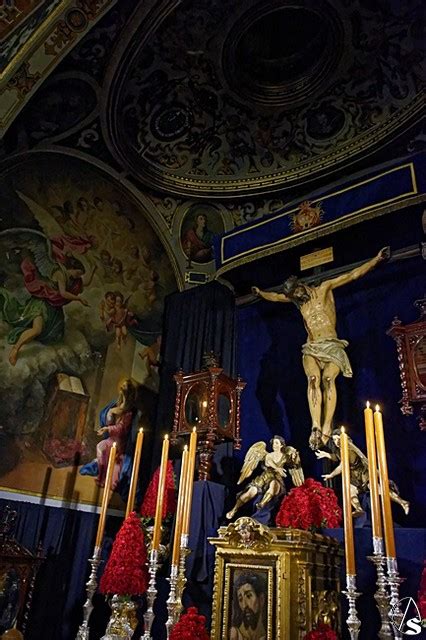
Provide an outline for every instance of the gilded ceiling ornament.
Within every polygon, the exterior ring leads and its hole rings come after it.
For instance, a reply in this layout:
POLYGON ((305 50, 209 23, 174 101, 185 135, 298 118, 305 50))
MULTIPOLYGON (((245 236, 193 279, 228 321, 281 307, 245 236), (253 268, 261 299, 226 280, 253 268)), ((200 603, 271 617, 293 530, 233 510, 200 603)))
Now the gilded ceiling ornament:
POLYGON ((421 38, 417 25, 420 8, 419 0, 408 0, 400 9, 369 5, 361 0, 342 3, 335 0, 320 0, 309 7, 301 0, 289 4, 281 0, 254 1, 224 5, 224 0, 185 0, 166 16, 141 23, 123 45, 123 58, 110 66, 111 90, 108 97, 106 134, 112 151, 127 168, 152 188, 166 189, 170 193, 201 197, 234 198, 297 186, 360 157, 374 145, 375 150, 396 133, 411 126, 422 109, 420 52, 421 38), (270 38, 258 37, 267 28, 270 38), (194 19, 186 20, 189 11, 194 19))

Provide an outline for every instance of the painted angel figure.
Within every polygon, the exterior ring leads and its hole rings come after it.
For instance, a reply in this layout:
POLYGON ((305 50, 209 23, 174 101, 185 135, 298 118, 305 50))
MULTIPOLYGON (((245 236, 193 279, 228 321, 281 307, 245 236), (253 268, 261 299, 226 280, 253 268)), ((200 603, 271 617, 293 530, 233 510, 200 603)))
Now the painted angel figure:
MULTIPOLYGON (((350 437, 348 437, 349 451, 349 458, 351 482, 350 486, 351 494, 352 516, 358 517, 365 514, 358 495, 369 492, 369 482, 368 459, 362 451, 355 445, 350 437)), ((325 480, 329 480, 341 474, 342 469, 341 465, 340 450, 340 430, 337 429, 333 431, 328 447, 330 452, 319 450, 315 452, 317 458, 320 459, 326 458, 339 463, 331 473, 321 476, 325 480)), ((389 482, 391 500, 400 505, 403 509, 405 514, 408 514, 410 505, 408 501, 401 498, 396 484, 391 479, 389 482)))
POLYGON ((58 250, 55 240, 51 240, 39 231, 27 228, 15 228, 0 232, 0 247, 6 259, 6 267, 8 272, 22 273, 23 283, 28 295, 24 300, 14 295, 6 287, 0 287, 0 318, 11 327, 7 340, 12 346, 9 356, 9 361, 12 366, 16 365, 22 347, 35 339, 44 344, 51 344, 61 341, 64 335, 65 321, 63 307, 72 302, 77 302, 85 306, 90 304, 81 295, 85 286, 90 285, 95 270, 87 275, 84 264, 73 255, 61 253, 62 245, 58 250))
POLYGON ((299 486, 305 481, 298 451, 294 447, 287 446, 283 437, 275 435, 270 442, 272 451, 268 452, 266 443, 262 441, 253 444, 246 453, 238 484, 250 477, 258 465, 262 462, 262 473, 250 482, 246 488, 238 494, 235 505, 226 515, 227 519, 232 519, 241 506, 253 499, 258 498, 256 505, 257 513, 266 506, 270 506, 285 493, 284 479, 287 474, 285 467, 289 472, 294 485, 299 486))

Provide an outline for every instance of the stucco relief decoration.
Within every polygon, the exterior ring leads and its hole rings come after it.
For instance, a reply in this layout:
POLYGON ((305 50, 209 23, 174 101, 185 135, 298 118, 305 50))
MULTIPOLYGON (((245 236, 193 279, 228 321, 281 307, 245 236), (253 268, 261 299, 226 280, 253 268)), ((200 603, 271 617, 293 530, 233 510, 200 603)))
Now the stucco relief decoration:
POLYGON ((2 2, 0 9, 0 37, 2 44, 0 55, 0 68, 2 72, 14 56, 27 42, 34 33, 43 23, 61 2, 61 0, 52 0, 45 2, 41 0, 11 0, 2 2))
POLYGON ((386 137, 412 122, 420 108, 421 64, 419 21, 419 3, 413 0, 387 7, 358 0, 336 4, 337 0, 322 0, 308 7, 300 0, 290 4, 283 0, 253 1, 224 6, 220 0, 193 0, 182 3, 151 32, 144 31, 143 23, 134 36, 135 53, 118 66, 109 99, 108 133, 116 153, 123 162, 151 185, 165 187, 177 193, 212 194, 231 197, 289 185, 352 159, 372 145, 384 142, 386 137))
POLYGON ((323 216, 323 211, 320 204, 315 205, 309 201, 305 201, 300 204, 296 213, 292 215, 291 224, 292 230, 295 234, 318 225, 321 223, 323 216))
POLYGON ((62 59, 116 1, 117 0, 51 0, 43 3, 26 0, 15 0, 0 9, 0 40, 1 44, 0 61, 0 130, 6 131, 26 102, 62 59))

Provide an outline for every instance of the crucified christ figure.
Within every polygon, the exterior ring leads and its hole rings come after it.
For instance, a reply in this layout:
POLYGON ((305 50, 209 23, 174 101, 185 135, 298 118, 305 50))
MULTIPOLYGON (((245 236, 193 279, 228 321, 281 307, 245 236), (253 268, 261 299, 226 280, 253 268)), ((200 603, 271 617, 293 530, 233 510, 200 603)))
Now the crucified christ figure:
POLYGON ((374 258, 346 273, 323 282, 316 286, 309 286, 300 281, 296 276, 291 276, 284 282, 281 293, 262 291, 256 287, 251 288, 254 294, 273 302, 293 302, 299 310, 303 318, 308 337, 307 341, 302 348, 304 370, 308 381, 307 395, 312 422, 312 428, 309 444, 314 450, 327 443, 332 430, 332 423, 337 399, 335 381, 340 371, 346 377, 352 377, 352 369, 345 349, 349 342, 337 338, 335 301, 333 292, 336 288, 358 279, 366 274, 381 262, 387 260, 390 255, 389 247, 384 247, 374 258))

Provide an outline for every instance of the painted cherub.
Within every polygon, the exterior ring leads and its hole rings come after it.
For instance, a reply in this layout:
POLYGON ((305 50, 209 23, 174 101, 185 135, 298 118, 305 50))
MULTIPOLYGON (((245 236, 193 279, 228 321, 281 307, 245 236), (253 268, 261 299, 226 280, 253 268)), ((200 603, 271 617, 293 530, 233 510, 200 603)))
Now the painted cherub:
POLYGON ((247 452, 238 482, 239 485, 247 478, 251 476, 256 467, 261 463, 263 468, 262 473, 249 483, 245 490, 239 493, 234 507, 226 515, 227 519, 232 519, 241 506, 257 497, 256 509, 259 511, 285 493, 284 479, 287 475, 284 467, 288 468, 294 485, 299 486, 305 481, 298 451, 294 447, 287 446, 283 437, 275 435, 270 442, 272 452, 267 452, 266 443, 261 441, 252 445, 247 452))
POLYGON ((114 309, 111 313, 106 323, 107 329, 115 331, 115 339, 118 350, 121 350, 122 345, 126 342, 128 333, 127 327, 138 323, 132 312, 128 310, 127 305, 130 295, 125 300, 123 294, 117 291, 114 295, 115 295, 114 309))
POLYGON ((101 301, 100 306, 100 318, 102 322, 107 323, 108 319, 112 317, 115 313, 115 302, 116 294, 111 291, 107 291, 104 297, 101 301))
POLYGON ((157 373, 160 362, 159 361, 161 345, 161 334, 156 339, 154 343, 138 353, 139 357, 144 361, 146 361, 150 374, 157 373))

